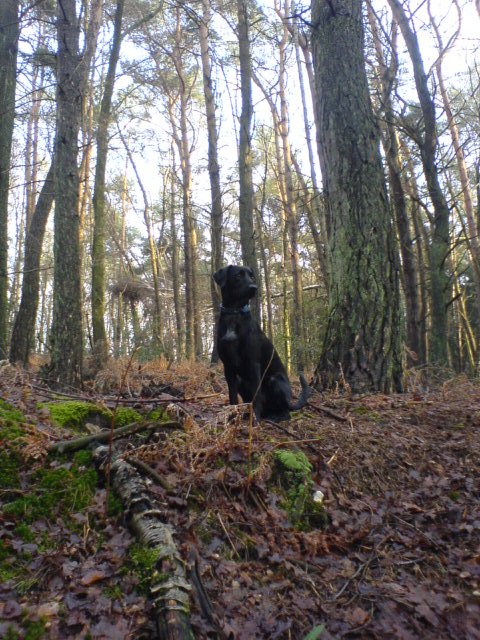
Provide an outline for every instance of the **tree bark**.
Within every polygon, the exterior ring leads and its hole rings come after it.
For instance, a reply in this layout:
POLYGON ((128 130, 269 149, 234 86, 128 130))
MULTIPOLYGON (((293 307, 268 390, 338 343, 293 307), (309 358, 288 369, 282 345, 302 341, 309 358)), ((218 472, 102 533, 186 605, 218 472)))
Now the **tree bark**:
POLYGON ((453 113, 443 75, 442 63, 460 33, 461 17, 460 9, 458 2, 454 1, 458 16, 458 25, 456 34, 449 39, 448 48, 444 48, 440 32, 431 11, 431 4, 429 0, 428 5, 430 19, 436 35, 439 53, 435 66, 438 82, 447 120, 448 127, 452 141, 456 159, 461 188, 461 196, 463 200, 467 226, 466 240, 472 265, 473 278, 476 292, 477 322, 478 328, 475 343, 479 342, 480 320, 480 246, 478 232, 476 227, 473 194, 458 127, 453 113))
POLYGON ((400 0, 388 0, 393 14, 399 25, 412 62, 416 88, 423 117, 424 136, 420 143, 421 159, 429 194, 434 210, 433 230, 430 249, 431 328, 430 339, 429 362, 443 366, 448 365, 447 334, 447 307, 449 280, 446 268, 450 248, 449 227, 449 209, 439 181, 436 157, 438 142, 434 101, 428 89, 427 77, 424 68, 417 37, 406 15, 400 0))
MULTIPOLYGON (((253 204, 252 158, 251 141, 251 125, 253 113, 251 84, 252 76, 252 69, 249 32, 248 0, 237 0, 239 56, 242 108, 240 117, 239 160, 239 212, 242 259, 244 264, 252 268, 260 285, 258 262, 255 247, 253 204)), ((258 322, 260 313, 260 286, 256 297, 252 299, 251 304, 252 313, 258 322)))
POLYGON ((11 154, 15 113, 15 98, 18 43, 20 33, 19 20, 19 0, 3 0, 0 4, 0 359, 6 358, 7 350, 8 306, 7 302, 8 280, 8 233, 7 228, 11 154))
POLYGON ((9 360, 13 362, 21 362, 24 366, 28 366, 28 360, 35 343, 35 327, 39 298, 40 262, 44 235, 48 218, 52 207, 54 196, 54 165, 52 161, 43 186, 39 196, 26 234, 22 289, 20 306, 14 322, 10 347, 9 360))
MULTIPOLYGON (((286 93, 286 47, 288 36, 288 30, 283 20, 283 34, 279 44, 279 54, 280 58, 279 71, 279 92, 281 113, 280 122, 280 134, 282 141, 283 163, 285 186, 285 199, 284 203, 289 243, 288 248, 292 278, 293 298, 294 309, 292 327, 293 333, 295 337, 293 346, 295 367, 300 371, 304 371, 305 365, 304 349, 306 341, 305 334, 303 295, 298 246, 298 223, 292 171, 292 159, 289 135, 289 120, 286 93)), ((285 11, 287 15, 291 12, 288 1, 285 0, 285 11)))
POLYGON ((86 38, 85 52, 80 55, 80 23, 76 13, 76 0, 57 0, 57 35, 58 41, 56 98, 57 102, 55 148, 55 210, 54 233, 54 299, 52 337, 52 360, 51 381, 55 384, 80 386, 82 378, 83 346, 82 306, 82 291, 80 271, 81 259, 80 253, 78 140, 89 66, 95 49, 100 23, 102 0, 97 0, 94 4, 86 38))
POLYGON ((108 130, 110 122, 111 107, 117 63, 119 59, 122 36, 121 32, 123 16, 124 0, 117 0, 112 44, 97 128, 97 153, 93 200, 94 221, 92 251, 92 321, 94 353, 98 367, 104 366, 108 358, 109 352, 104 318, 105 314, 105 190, 106 168, 108 149, 108 130))
MULTIPOLYGON (((202 0, 202 18, 199 24, 199 30, 203 76, 203 84, 207 122, 208 148, 208 165, 211 195, 211 243, 212 247, 211 268, 211 276, 223 266, 223 216, 220 179, 220 171, 218 159, 218 136, 217 132, 215 98, 211 70, 211 63, 209 47, 209 34, 211 19, 210 4, 209 0, 202 0)), ((213 306, 214 326, 214 336, 211 360, 216 363, 218 359, 216 334, 221 298, 212 276, 211 281, 211 293, 213 306)))
POLYGON ((382 48, 376 19, 369 0, 367 4, 369 22, 373 35, 376 54, 379 67, 379 73, 382 107, 384 112, 383 137, 390 184, 391 200, 398 232, 402 260, 404 292, 405 296, 407 357, 406 362, 409 367, 424 364, 420 333, 420 305, 418 291, 418 277, 417 270, 412 249, 413 245, 410 229, 405 193, 402 181, 402 162, 400 154, 400 146, 394 122, 394 113, 391 94, 397 70, 396 63, 397 59, 396 44, 398 27, 396 23, 392 27, 391 45, 392 49, 392 63, 388 67, 382 48))
POLYGON ((326 197, 329 238, 329 314, 320 361, 315 372, 314 383, 318 389, 330 388, 343 379, 353 392, 386 391, 393 388, 401 390, 401 363, 400 359, 398 259, 379 148, 379 130, 372 111, 364 63, 364 36, 361 4, 356 0, 314 0, 312 7, 312 43, 317 95, 315 107, 318 115, 320 159, 326 197))
MULTIPOLYGON (((143 480, 128 461, 118 458, 111 465, 112 485, 122 501, 131 528, 141 544, 158 552, 158 560, 150 581, 150 593, 154 606, 157 637, 162 640, 194 640, 189 617, 191 587, 186 578, 184 563, 179 553, 174 540, 174 530, 170 524, 162 522, 162 513, 152 499, 143 480)), ((96 465, 104 470, 107 463, 108 447, 97 447, 92 454, 96 465)))

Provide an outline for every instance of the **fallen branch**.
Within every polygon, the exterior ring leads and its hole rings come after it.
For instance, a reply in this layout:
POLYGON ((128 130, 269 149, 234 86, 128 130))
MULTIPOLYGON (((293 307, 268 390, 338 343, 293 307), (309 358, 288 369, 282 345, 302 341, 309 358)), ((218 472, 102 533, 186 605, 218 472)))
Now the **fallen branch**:
MULTIPOLYGON (((128 522, 141 544, 157 552, 157 561, 150 579, 150 593, 155 609, 155 620, 158 639, 164 640, 194 640, 190 623, 189 614, 191 586, 186 578, 184 564, 173 538, 174 530, 171 525, 162 521, 166 515, 156 505, 149 494, 144 481, 130 464, 124 459, 113 457, 110 471, 113 488, 123 503, 128 522)), ((108 446, 99 446, 92 453, 96 466, 104 473, 108 462, 108 446)))
MULTIPOLYGON (((84 448, 93 442, 104 443, 109 441, 110 437, 110 429, 105 429, 95 434, 72 439, 59 441, 52 444, 48 447, 49 452, 65 453, 79 450, 84 448)), ((113 431, 113 438, 116 439, 130 435, 142 431, 150 431, 165 428, 169 429, 174 428, 181 428, 182 426, 179 422, 175 421, 160 422, 156 421, 153 422, 145 421, 128 424, 113 431)))
POLYGON ((127 459, 130 464, 150 477, 167 491, 171 490, 173 487, 161 476, 157 472, 144 462, 138 459, 131 457, 127 459))

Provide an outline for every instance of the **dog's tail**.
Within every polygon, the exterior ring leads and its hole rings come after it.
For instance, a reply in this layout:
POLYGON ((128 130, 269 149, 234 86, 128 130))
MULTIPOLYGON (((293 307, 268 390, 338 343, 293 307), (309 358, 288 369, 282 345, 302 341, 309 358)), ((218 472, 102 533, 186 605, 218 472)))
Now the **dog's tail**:
POLYGON ((295 404, 289 404, 289 409, 292 411, 298 410, 304 407, 308 404, 308 399, 311 394, 312 390, 308 385, 303 375, 300 372, 299 377, 302 388, 301 394, 299 398, 295 404))

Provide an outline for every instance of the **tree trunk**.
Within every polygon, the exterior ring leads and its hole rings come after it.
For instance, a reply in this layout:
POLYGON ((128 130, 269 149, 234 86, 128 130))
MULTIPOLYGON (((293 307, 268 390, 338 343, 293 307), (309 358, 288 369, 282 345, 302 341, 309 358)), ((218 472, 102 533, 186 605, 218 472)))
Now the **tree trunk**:
MULTIPOLYGON (((293 298, 294 311, 293 316, 292 328, 295 339, 293 347, 294 353, 294 365, 299 371, 303 371, 305 367, 304 351, 305 345, 305 334, 303 296, 298 248, 298 226, 296 202, 294 196, 294 188, 292 172, 292 161, 289 137, 289 121, 286 94, 286 47, 288 36, 288 30, 283 22, 283 36, 279 44, 280 63, 279 68, 279 92, 281 113, 280 122, 280 134, 282 142, 283 162, 285 189, 285 199, 284 203, 289 244, 288 248, 292 278, 293 298)), ((288 15, 290 10, 288 0, 286 0, 285 10, 288 15)))
MULTIPOLYGON (((248 4, 247 0, 237 0, 239 56, 242 108, 240 118, 239 161, 239 209, 240 231, 242 258, 244 265, 251 267, 256 275, 258 284, 260 285, 258 262, 255 249, 253 202, 252 162, 251 139, 251 125, 253 113, 251 85, 252 74, 249 32, 249 25, 248 4)), ((260 307, 260 286, 257 295, 251 302, 252 315, 258 320, 260 307)))
MULTIPOLYGON (((301 182, 305 196, 309 196, 305 200, 305 208, 319 263, 326 286, 328 281, 328 268, 325 248, 327 244, 327 234, 325 220, 325 214, 321 206, 321 197, 316 174, 311 133, 312 126, 309 121, 300 50, 300 36, 297 22, 295 17, 288 21, 285 17, 285 13, 289 14, 287 7, 285 7, 285 12, 277 11, 287 27, 293 35, 300 92, 302 103, 305 134, 305 140, 308 152, 311 184, 312 193, 309 194, 305 180, 299 169, 298 165, 294 156, 292 158, 298 178, 301 182), (317 224, 319 225, 320 233, 317 229, 317 224)), ((291 15, 296 16, 296 1, 292 0, 291 15)), ((308 75, 309 60, 304 51, 305 63, 308 75)))
POLYGON ((8 234, 7 227, 11 153, 15 112, 15 99, 18 41, 20 33, 18 12, 19 0, 2 0, 0 4, 0 360, 6 358, 7 352, 7 336, 8 314, 7 294, 8 286, 8 234))
POLYGON ((57 103, 55 147, 55 210, 54 233, 54 299, 52 337, 52 362, 51 381, 56 384, 77 386, 81 384, 83 353, 82 292, 80 269, 81 265, 79 234, 79 188, 78 141, 82 109, 85 99, 89 65, 95 49, 99 29, 102 3, 98 0, 93 7, 85 42, 85 52, 81 56, 79 47, 80 33, 80 22, 76 14, 76 0, 58 0, 57 11, 57 36, 58 42, 56 99, 57 103))
MULTIPOLYGON (((439 50, 439 54, 435 66, 438 82, 447 120, 448 127, 451 137, 456 159, 461 187, 461 196, 463 200, 467 225, 466 241, 472 264, 473 278, 476 292, 477 324, 480 331, 480 245, 475 220, 474 200, 463 149, 458 128, 451 106, 443 75, 442 63, 449 50, 453 47, 455 41, 460 31, 460 9, 457 2, 454 3, 457 9, 459 18, 457 32, 454 37, 450 38, 447 49, 444 48, 440 32, 431 12, 429 0, 428 7, 431 22, 436 35, 439 50)), ((478 343, 479 337, 477 332, 475 343, 478 343)))
POLYGON ((439 181, 436 159, 438 140, 436 126, 435 104, 428 90, 427 76, 424 69, 417 37, 408 20, 400 0, 387 0, 399 25, 412 62, 416 88, 423 117, 424 134, 420 144, 421 159, 429 194, 434 210, 433 230, 430 251, 431 325, 429 362, 444 366, 448 365, 447 338, 447 307, 449 280, 446 267, 450 247, 449 234, 449 209, 439 181))
POLYGON ((121 33, 123 16, 124 0, 117 0, 112 45, 99 116, 97 131, 97 154, 93 200, 94 221, 92 251, 92 321, 94 352, 98 369, 106 364, 109 353, 104 319, 105 313, 105 190, 106 168, 108 149, 108 129, 110 121, 111 106, 117 65, 119 57, 122 37, 121 33))
POLYGON ((21 300, 19 310, 14 322, 12 334, 9 358, 10 362, 20 362, 27 367, 29 356, 35 344, 34 332, 39 299, 40 261, 45 230, 48 217, 52 207, 54 195, 54 166, 52 162, 36 204, 26 236, 21 300))
MULTIPOLYGON (((212 246, 211 269, 211 276, 223 266, 223 245, 222 238, 223 216, 220 180, 220 171, 218 159, 218 139, 215 109, 215 98, 211 72, 211 63, 209 47, 209 32, 211 20, 210 5, 209 0, 202 0, 202 18, 199 24, 199 30, 203 76, 203 84, 207 122, 208 148, 208 162, 211 196, 211 242, 212 246)), ((214 324, 214 336, 211 360, 216 363, 218 359, 216 334, 221 298, 212 276, 210 284, 213 308, 214 324)))
POLYGON ((318 114, 320 158, 326 196, 330 259, 329 314, 320 361, 316 369, 314 382, 318 389, 330 388, 343 378, 353 392, 386 391, 392 387, 401 390, 401 366, 400 357, 398 260, 379 147, 379 130, 372 111, 364 64, 364 36, 361 4, 356 0, 314 0, 312 7, 312 41, 317 97, 315 106, 318 114))
POLYGON ((402 182, 402 163, 398 135, 394 125, 394 112, 392 102, 391 93, 397 70, 396 65, 397 58, 396 46, 398 27, 395 23, 392 27, 391 46, 393 51, 391 67, 387 66, 382 48, 375 15, 369 2, 367 2, 368 16, 374 39, 375 48, 379 67, 382 106, 384 111, 383 126, 384 134, 383 138, 390 184, 391 200, 396 222, 402 258, 403 280, 405 299, 407 339, 407 355, 406 362, 409 367, 423 364, 420 331, 420 305, 418 291, 418 276, 412 248, 413 244, 407 210, 407 203, 402 182))
POLYGON ((175 203, 176 199, 175 194, 175 185, 176 179, 174 154, 172 152, 172 165, 170 215, 171 237, 172 247, 171 258, 172 278, 173 296, 176 326, 176 351, 177 361, 181 361, 185 356, 185 329, 183 317, 181 310, 180 275, 179 262, 179 248, 177 235, 175 214, 176 208, 175 203))

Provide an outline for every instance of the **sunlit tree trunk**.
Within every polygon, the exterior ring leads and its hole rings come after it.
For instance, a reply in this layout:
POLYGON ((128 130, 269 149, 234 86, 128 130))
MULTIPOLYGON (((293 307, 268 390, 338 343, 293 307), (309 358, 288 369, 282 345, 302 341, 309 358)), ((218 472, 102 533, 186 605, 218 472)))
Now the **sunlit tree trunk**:
POLYGON ((177 179, 175 171, 175 158, 172 150, 172 166, 171 185, 170 208, 170 216, 171 238, 172 243, 171 260, 172 278, 173 296, 176 325, 176 348, 177 360, 182 360, 185 356, 185 330, 184 319, 181 308, 180 278, 179 257, 179 242, 176 229, 177 225, 175 216, 176 208, 176 191, 175 184, 177 179))
POLYGON ((429 357, 430 362, 442 365, 448 365, 447 340, 447 309, 449 282, 446 266, 450 248, 449 233, 449 209, 439 181, 436 157, 438 142, 434 101, 428 89, 428 83, 416 33, 410 23, 400 0, 387 0, 398 23, 407 47, 412 63, 416 88, 423 117, 423 138, 420 142, 420 149, 423 168, 429 194, 434 210, 434 218, 430 251, 430 275, 431 313, 432 321, 431 325, 429 357))
POLYGON ((305 141, 308 152, 311 186, 311 193, 307 197, 308 191, 306 183, 294 156, 292 158, 296 171, 306 198, 305 205, 308 221, 314 242, 319 263, 326 286, 328 281, 328 272, 327 257, 325 249, 327 242, 327 236, 325 214, 320 204, 321 197, 316 174, 311 131, 304 82, 303 64, 305 64, 310 83, 314 86, 314 81, 311 77, 311 68, 310 51, 305 55, 308 43, 303 44, 304 58, 304 63, 301 57, 300 41, 305 39, 299 33, 296 15, 296 6, 293 0, 290 11, 287 1, 284 12, 277 10, 277 12, 282 19, 284 26, 288 28, 293 36, 300 92, 302 103, 305 134, 305 141), (286 19, 285 14, 294 16, 291 20, 286 19))
POLYGON ((461 17, 459 5, 455 0, 453 3, 457 10, 458 18, 458 26, 456 34, 449 39, 449 46, 445 50, 440 32, 431 11, 431 4, 429 0, 428 5, 430 19, 436 35, 439 53, 435 66, 440 91, 455 154, 461 188, 461 197, 464 203, 467 230, 466 239, 471 259, 474 283, 475 284, 477 313, 480 327, 480 244, 475 219, 474 200, 463 149, 458 128, 451 106, 443 75, 442 62, 454 43, 460 31, 461 17))
POLYGON ((85 99, 89 65, 95 49, 100 23, 102 4, 100 0, 94 4, 86 38, 85 51, 80 55, 80 24, 76 12, 77 6, 75 0, 58 0, 57 11, 57 32, 58 44, 57 67, 57 108, 54 164, 55 168, 54 272, 54 300, 52 334, 52 361, 51 380, 56 384, 77 386, 81 384, 83 354, 82 291, 80 271, 81 261, 79 235, 79 190, 78 141, 83 106, 85 99))
MULTIPOLYGON (((252 160, 251 137, 251 126, 253 113, 251 84, 252 78, 252 67, 250 46, 248 0, 237 0, 238 35, 239 49, 240 84, 242 105, 240 118, 239 153, 239 210, 242 259, 244 264, 250 266, 254 271, 258 279, 259 273, 257 256, 255 248, 253 202, 252 160)), ((259 320, 259 305, 260 288, 258 294, 251 302, 252 313, 259 320)))
POLYGON ((1 0, 0 5, 0 359, 4 359, 7 354, 7 335, 8 313, 7 297, 8 283, 8 236, 7 227, 11 153, 15 112, 15 97, 18 42, 20 33, 19 24, 19 0, 1 0))
POLYGON ((420 333, 420 306, 418 290, 418 276, 413 251, 413 243, 411 234, 404 188, 402 182, 402 162, 398 137, 394 122, 394 113, 391 94, 397 70, 396 66, 397 56, 396 47, 398 27, 396 23, 392 26, 391 45, 393 51, 391 67, 387 65, 381 43, 376 18, 369 1, 367 5, 370 25, 374 38, 374 43, 379 69, 379 75, 382 107, 384 112, 383 125, 384 136, 383 137, 390 184, 391 200, 397 227, 402 258, 403 278, 405 301, 407 340, 407 366, 420 365, 424 364, 420 333))
MULTIPOLYGON (((209 44, 209 32, 211 25, 210 4, 209 0, 202 0, 202 18, 199 24, 199 30, 203 76, 203 84, 207 122, 208 148, 208 165, 211 195, 211 242, 212 246, 211 271, 212 276, 223 265, 223 250, 222 235, 223 217, 220 178, 220 171, 218 159, 218 139, 215 109, 215 98, 212 77, 209 44)), ((214 335, 212 357, 212 362, 218 362, 216 334, 218 316, 221 299, 219 292, 212 277, 211 282, 211 290, 214 318, 214 335)))
POLYGON ((116 7, 113 37, 108 68, 100 110, 97 129, 97 153, 93 201, 94 222, 93 233, 92 260, 92 321, 94 353, 98 367, 104 366, 108 358, 109 351, 104 319, 105 313, 105 190, 106 168, 108 149, 108 131, 110 120, 111 106, 117 65, 120 53, 124 0, 117 0, 116 7))
POLYGON ((315 384, 320 389, 333 387, 343 376, 353 392, 401 389, 401 368, 400 353, 398 259, 379 148, 379 129, 372 111, 365 70, 362 7, 358 0, 314 0, 312 7, 312 41, 317 97, 315 106, 318 114, 320 158, 326 198, 329 239, 329 314, 320 361, 315 372, 315 384))
POLYGON ((11 362, 20 362, 26 366, 30 354, 34 347, 35 326, 39 297, 40 273, 40 263, 43 241, 47 220, 52 207, 54 194, 54 171, 52 162, 36 204, 26 236, 25 245, 23 277, 20 307, 14 321, 9 356, 11 362))

